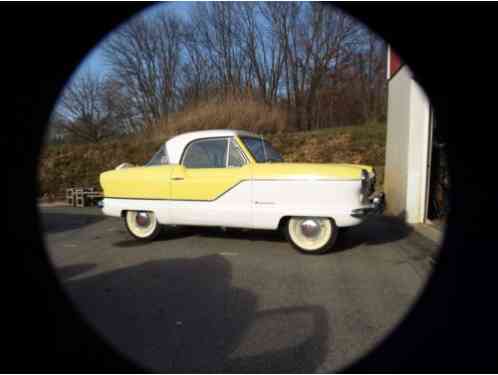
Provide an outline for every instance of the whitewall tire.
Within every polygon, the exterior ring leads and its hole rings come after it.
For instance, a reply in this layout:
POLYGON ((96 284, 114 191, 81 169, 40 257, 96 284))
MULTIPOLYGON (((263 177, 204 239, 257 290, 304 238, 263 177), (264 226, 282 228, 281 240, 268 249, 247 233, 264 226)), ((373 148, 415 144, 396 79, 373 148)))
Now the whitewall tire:
POLYGON ((146 240, 150 241, 156 238, 161 231, 161 227, 156 218, 154 213, 149 211, 127 211, 124 216, 125 225, 128 231, 134 238, 142 240, 146 240))
POLYGON ((337 238, 338 230, 334 220, 328 218, 312 217, 292 217, 285 223, 285 233, 287 238, 296 249, 303 253, 310 254, 322 254, 331 250, 337 238))

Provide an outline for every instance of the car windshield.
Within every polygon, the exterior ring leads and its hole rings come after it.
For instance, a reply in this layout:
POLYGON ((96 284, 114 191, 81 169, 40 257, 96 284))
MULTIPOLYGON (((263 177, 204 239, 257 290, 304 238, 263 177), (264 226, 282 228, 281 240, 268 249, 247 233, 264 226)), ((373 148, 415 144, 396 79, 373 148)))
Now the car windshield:
POLYGON ((151 166, 158 165, 167 164, 169 163, 168 158, 166 151, 165 145, 163 144, 160 148, 154 155, 150 161, 145 164, 145 166, 151 166))
POLYGON ((252 137, 244 136, 240 136, 240 138, 249 151, 256 161, 257 163, 276 162, 283 162, 283 158, 279 152, 267 141, 261 138, 252 137))

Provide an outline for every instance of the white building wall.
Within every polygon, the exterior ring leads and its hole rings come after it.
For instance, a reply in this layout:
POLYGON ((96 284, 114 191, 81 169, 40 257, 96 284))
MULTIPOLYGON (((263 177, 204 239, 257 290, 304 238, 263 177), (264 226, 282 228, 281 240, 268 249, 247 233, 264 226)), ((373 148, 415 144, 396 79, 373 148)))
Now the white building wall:
POLYGON ((427 172, 427 163, 429 136, 429 117, 430 107, 428 99, 422 89, 413 79, 410 86, 410 116, 408 153, 407 196, 407 222, 414 223, 424 222, 425 213, 425 203, 427 172))
POLYGON ((389 81, 386 153, 386 162, 384 188, 386 194, 387 204, 386 211, 390 214, 404 218, 408 223, 417 223, 423 221, 425 213, 425 203, 427 172, 427 162, 429 135, 429 118, 430 108, 428 99, 421 88, 412 78, 412 73, 406 65, 389 81))

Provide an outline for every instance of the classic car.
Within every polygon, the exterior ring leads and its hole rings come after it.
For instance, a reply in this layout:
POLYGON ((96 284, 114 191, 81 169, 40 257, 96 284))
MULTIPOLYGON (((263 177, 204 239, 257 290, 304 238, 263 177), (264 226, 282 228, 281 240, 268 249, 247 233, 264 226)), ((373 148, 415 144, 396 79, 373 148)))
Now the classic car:
POLYGON ((105 215, 123 218, 126 228, 133 237, 143 240, 152 240, 158 235, 163 225, 214 226, 229 228, 241 228, 274 230, 281 229, 295 248, 304 253, 324 253, 332 248, 337 238, 339 228, 357 225, 370 215, 382 213, 384 206, 384 193, 374 193, 375 181, 375 170, 372 166, 347 164, 285 163, 277 150, 260 135, 238 130, 204 130, 177 135, 163 143, 158 151, 145 166, 120 165, 118 169, 104 172, 99 176, 104 195, 102 210, 105 215))

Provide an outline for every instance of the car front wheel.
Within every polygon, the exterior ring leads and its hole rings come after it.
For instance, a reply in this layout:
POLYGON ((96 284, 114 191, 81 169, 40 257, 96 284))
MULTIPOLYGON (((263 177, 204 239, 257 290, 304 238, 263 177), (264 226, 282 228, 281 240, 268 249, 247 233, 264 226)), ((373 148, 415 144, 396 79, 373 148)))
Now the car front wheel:
POLYGON ((334 221, 328 218, 308 217, 292 217, 287 222, 285 226, 286 236, 288 239, 296 249, 303 253, 310 254, 322 254, 331 250, 337 238, 338 229, 334 221))
POLYGON ((146 240, 150 241, 156 238, 160 232, 161 228, 153 212, 145 211, 127 211, 124 217, 125 225, 128 231, 134 238, 142 240, 146 240))

